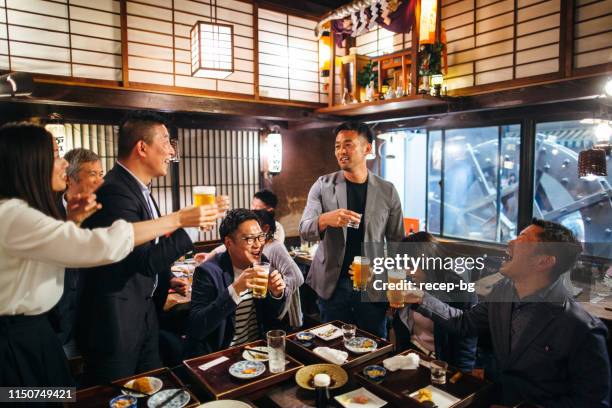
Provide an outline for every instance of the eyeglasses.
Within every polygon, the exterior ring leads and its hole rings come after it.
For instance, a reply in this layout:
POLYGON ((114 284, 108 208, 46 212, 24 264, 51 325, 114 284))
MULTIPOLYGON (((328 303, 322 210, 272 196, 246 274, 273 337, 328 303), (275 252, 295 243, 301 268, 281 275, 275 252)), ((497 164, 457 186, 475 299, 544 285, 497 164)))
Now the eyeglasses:
POLYGON ((267 237, 268 236, 264 233, 261 234, 256 236, 252 236, 242 237, 240 239, 245 241, 248 245, 253 245, 256 239, 260 244, 266 243, 265 242, 267 237))

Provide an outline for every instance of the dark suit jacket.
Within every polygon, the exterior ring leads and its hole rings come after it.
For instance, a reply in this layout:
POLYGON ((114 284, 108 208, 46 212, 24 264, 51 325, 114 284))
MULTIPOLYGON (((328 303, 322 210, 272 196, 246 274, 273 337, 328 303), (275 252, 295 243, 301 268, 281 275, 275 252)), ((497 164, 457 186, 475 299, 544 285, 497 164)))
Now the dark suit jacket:
POLYGON ((552 285, 544 300, 538 304, 537 317, 528 323, 528 329, 523 332, 516 347, 510 353, 510 326, 512 309, 513 285, 509 279, 502 279, 491 292, 486 301, 478 304, 468 311, 455 309, 426 294, 417 310, 437 323, 462 335, 475 335, 480 330, 489 330, 498 367, 502 389, 501 402, 506 405, 514 405, 522 401, 549 408, 582 407, 587 408, 610 407, 610 365, 606 344, 607 329, 600 320, 590 315, 568 295, 560 281, 552 285))
MULTIPOLYGON (((122 261, 111 265, 84 270, 80 278, 82 290, 78 321, 78 342, 82 351, 96 355, 132 351, 141 340, 145 313, 150 306, 148 302, 154 287, 155 276, 159 275, 158 281, 164 284, 170 275, 169 268, 176 259, 193 249, 192 241, 184 230, 180 229, 169 236, 160 238, 157 244, 153 241, 136 247, 132 253, 122 261)), ((89 228, 109 226, 117 219, 123 219, 129 222, 137 222, 151 219, 149 208, 138 183, 123 167, 117 165, 105 175, 105 182, 96 193, 97 199, 104 207, 84 222, 84 226, 89 228)))
MULTIPOLYGON (((211 353, 229 347, 235 332, 235 313, 237 306, 227 288, 234 282, 234 274, 230 256, 228 252, 223 252, 196 268, 193 279, 191 308, 189 320, 187 347, 187 355, 193 356, 211 353)), ((260 336, 273 324, 273 320, 283 309, 286 300, 284 294, 282 299, 275 299, 269 295, 264 299, 254 299, 260 336)))

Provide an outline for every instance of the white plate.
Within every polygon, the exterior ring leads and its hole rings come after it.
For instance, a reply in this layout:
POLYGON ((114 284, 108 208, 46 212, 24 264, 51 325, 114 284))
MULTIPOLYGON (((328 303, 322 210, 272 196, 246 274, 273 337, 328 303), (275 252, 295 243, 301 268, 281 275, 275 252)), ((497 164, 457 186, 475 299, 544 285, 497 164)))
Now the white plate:
MULTIPOLYGON (((149 398, 147 402, 148 408, 156 408, 162 404, 166 399, 171 397, 175 393, 180 389, 167 389, 157 393, 149 398)), ((177 395, 165 404, 163 408, 181 408, 185 406, 190 400, 190 396, 187 392, 183 390, 180 394, 177 395)))
POLYGON ((264 373, 266 369, 265 364, 259 361, 250 361, 245 360, 235 363, 229 367, 229 371, 230 375, 240 379, 249 379, 254 378, 264 373), (251 373, 242 373, 246 369, 256 370, 251 373))
MULTIPOLYGON (((433 403, 439 408, 449 408, 461 400, 455 397, 448 393, 440 389, 435 387, 432 385, 428 385, 425 389, 431 390, 433 403)), ((410 393, 410 397, 416 399, 419 390, 418 390, 411 394, 410 393)))
MULTIPOLYGON (((252 361, 259 361, 264 362, 269 360, 267 359, 269 359, 267 354, 261 354, 254 351, 246 350, 246 348, 243 352, 242 356, 245 360, 252 361)), ((266 346, 255 346, 253 347, 249 347, 250 349, 263 351, 268 352, 268 347, 266 346)))
POLYGON ((345 348, 354 353, 358 353, 359 354, 364 353, 371 352, 377 349, 378 344, 375 340, 364 337, 355 337, 349 341, 344 343, 345 348), (367 347, 363 346, 367 342, 371 342, 371 346, 367 347))
POLYGON ((200 405, 196 408, 252 408, 252 406, 244 402, 235 400, 219 400, 210 402, 208 402, 200 405))
POLYGON ((362 387, 353 391, 334 397, 343 407, 348 408, 379 408, 384 406, 388 403, 362 387), (352 402, 352 398, 359 395, 362 395, 368 398, 368 402, 364 404, 352 402))
MULTIPOLYGON (((130 392, 122 389, 122 393, 126 395, 130 395, 138 398, 147 396, 152 395, 158 392, 163 387, 163 382, 159 379, 155 377, 147 377, 153 389, 148 395, 136 392, 130 392)), ((133 388, 134 379, 129 381, 122 385, 127 388, 133 388)))
POLYGON ((313 334, 323 340, 327 341, 335 339, 342 336, 342 330, 339 328, 331 324, 328 324, 314 329, 308 330, 313 334))

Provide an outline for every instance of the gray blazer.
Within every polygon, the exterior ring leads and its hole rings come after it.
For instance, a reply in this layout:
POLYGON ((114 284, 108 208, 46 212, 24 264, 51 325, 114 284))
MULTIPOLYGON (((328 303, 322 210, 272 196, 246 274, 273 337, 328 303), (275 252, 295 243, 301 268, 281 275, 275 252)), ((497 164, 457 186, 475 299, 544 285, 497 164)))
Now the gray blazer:
MULTIPOLYGON (((318 224, 319 216, 323 213, 342 208, 347 208, 347 198, 346 181, 342 171, 333 173, 322 176, 314 183, 309 192, 307 204, 301 219, 299 228, 301 238, 311 242, 321 241, 313 258, 306 282, 322 299, 329 299, 335 289, 340 273, 345 251, 347 228, 327 228, 323 233, 319 233, 318 224)), ((365 224, 365 231, 364 242, 371 243, 399 242, 404 236, 402 208, 398 193, 393 184, 369 172, 367 194, 364 218, 365 224)))

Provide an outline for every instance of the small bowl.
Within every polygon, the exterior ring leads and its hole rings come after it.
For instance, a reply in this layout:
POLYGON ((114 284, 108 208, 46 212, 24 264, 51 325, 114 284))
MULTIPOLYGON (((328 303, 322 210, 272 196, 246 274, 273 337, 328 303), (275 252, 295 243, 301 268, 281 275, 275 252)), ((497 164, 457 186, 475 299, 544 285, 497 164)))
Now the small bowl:
POLYGON ((386 370, 383 366, 377 365, 368 365, 370 366, 366 366, 363 370, 363 375, 367 378, 371 380, 371 381, 378 382, 382 381, 386 375, 387 371, 386 370))
POLYGON ((110 408, 115 408, 119 407, 126 408, 136 408, 137 406, 137 400, 135 397, 128 395, 120 395, 110 400, 109 405, 110 408), (122 400, 123 401, 129 402, 129 405, 120 405, 122 400))
POLYGON ((303 342, 309 342, 313 340, 315 336, 313 333, 305 331, 303 331, 296 334, 296 339, 303 342))
POLYGON ((339 388, 346 384, 348 380, 348 373, 341 367, 334 364, 316 364, 312 365, 306 366, 298 370, 295 375, 296 383, 302 388, 309 390, 314 390, 314 375, 322 373, 328 374, 331 378, 331 383, 328 389, 334 389, 339 388))

